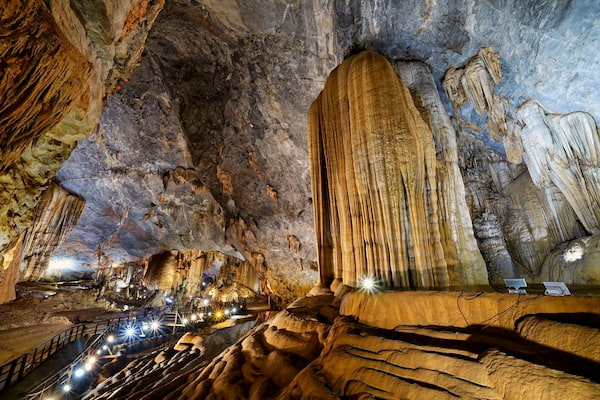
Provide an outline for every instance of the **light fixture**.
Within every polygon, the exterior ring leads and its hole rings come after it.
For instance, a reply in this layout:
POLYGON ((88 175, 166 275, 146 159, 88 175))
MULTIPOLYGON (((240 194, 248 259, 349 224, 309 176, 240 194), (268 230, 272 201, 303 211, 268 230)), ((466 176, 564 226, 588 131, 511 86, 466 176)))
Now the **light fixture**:
POLYGON ((200 313, 199 316, 202 320, 204 317, 204 313, 200 313))
POLYGON ((190 317, 190 318, 192 321, 196 321, 197 320, 197 316, 196 314, 192 314, 190 317))
POLYGON ((571 293, 568 288, 564 282, 543 282, 543 283, 545 287, 545 295, 552 296, 569 296, 572 294, 571 293))
POLYGON ((102 350, 106 351, 110 348, 106 345, 103 345, 102 348, 102 350))
POLYGON ((134 327, 130 326, 125 329, 124 333, 127 338, 132 338, 135 334, 136 332, 134 327))
POLYGON ((156 331, 160 329, 160 322, 157 320, 151 320, 150 323, 150 328, 152 331, 156 331))
POLYGON ((527 287, 527 283, 525 279, 523 278, 517 278, 515 279, 504 279, 505 285, 509 290, 509 293, 518 294, 527 294, 526 290, 523 288, 527 287))
POLYGON ((224 311, 225 315, 229 315, 230 314, 230 310, 229 309, 225 309, 224 311))
MULTIPOLYGON (((215 319, 219 320, 224 317, 223 311, 219 310, 217 311, 216 311, 214 315, 215 317, 215 319)), ((211 315, 210 311, 209 313, 209 317, 211 315)))
POLYGON ((182 321, 183 324, 188 324, 189 320, 187 318, 183 318, 182 321))
POLYGON ((70 392, 71 390, 71 386, 68 384, 64 384, 62 388, 63 392, 70 392))
POLYGON ((360 279, 359 280, 359 285, 360 289, 366 291, 370 293, 372 293, 378 290, 377 287, 377 283, 375 278, 371 276, 366 276, 360 279))
POLYGON ((115 339, 114 335, 110 335, 106 338, 106 342, 108 343, 112 343, 116 340, 115 339))
POLYGON ((98 349, 96 352, 97 356, 98 355, 102 354, 102 350, 98 349))
POLYGON ((82 368, 79 368, 74 371, 74 375, 76 378, 80 378, 84 375, 86 371, 82 368))
POLYGON ((231 311, 232 313, 236 313, 237 312, 237 308, 235 307, 233 307, 231 311))
POLYGON ((203 302, 203 303, 206 307, 210 302, 210 300, 208 299, 204 299, 203 302))

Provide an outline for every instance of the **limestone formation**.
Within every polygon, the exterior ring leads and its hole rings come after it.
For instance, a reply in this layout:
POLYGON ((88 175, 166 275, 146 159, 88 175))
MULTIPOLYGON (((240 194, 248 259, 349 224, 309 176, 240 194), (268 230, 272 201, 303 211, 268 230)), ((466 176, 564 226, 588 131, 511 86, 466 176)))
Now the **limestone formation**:
POLYGON ((521 135, 525 148, 525 159, 533 182, 544 190, 555 185, 566 198, 588 233, 599 233, 600 203, 600 171, 599 166, 600 144, 600 136, 593 117, 585 112, 576 112, 565 115, 548 113, 540 104, 534 101, 529 101, 518 107, 517 116, 522 125, 521 135))
POLYGON ((44 275, 49 265, 50 259, 55 249, 76 224, 85 206, 85 201, 76 195, 69 192, 58 185, 52 184, 45 192, 38 205, 33 224, 26 232, 23 241, 23 268, 22 279, 28 281, 35 281, 44 275))
POLYGON ((15 243, 4 255, 0 257, 0 304, 8 302, 16 298, 15 285, 20 277, 21 263, 23 256, 23 236, 20 236, 15 243))
POLYGON ((440 239, 443 247, 451 284, 472 285, 488 284, 487 270, 473 233, 473 225, 466 202, 465 188, 459 167, 458 150, 456 139, 456 133, 442 102, 430 72, 425 64, 417 62, 397 62, 392 63, 400 78, 410 90, 413 100, 423 119, 431 129, 435 150, 436 157, 437 201, 439 210, 440 226, 440 239))
POLYGON ((253 297, 260 293, 261 289, 256 263, 238 259, 216 251, 206 252, 194 249, 186 250, 172 250, 155 255, 140 262, 139 267, 143 268, 143 280, 144 286, 152 291, 159 291, 177 297, 178 301, 184 304, 192 298, 198 297, 211 298, 216 301, 223 302, 239 301, 240 297, 248 298, 253 297))
MULTIPOLYGON (((309 139, 316 229, 322 285, 326 285, 336 278, 351 286, 357 286, 363 277, 372 276, 384 286, 409 288, 441 287, 463 283, 463 274, 458 270, 457 247, 452 237, 444 235, 454 271, 451 283, 440 234, 446 222, 451 226, 457 223, 453 215, 448 222, 439 210, 435 152, 432 134, 414 105, 412 97, 387 60, 373 52, 363 52, 348 59, 332 72, 323 91, 309 111, 309 139)), ((486 283, 480 259, 472 255, 476 251, 467 234, 465 240, 459 241, 458 247, 466 247, 465 271, 473 266, 472 283, 486 283)), ((454 170, 450 188, 460 193, 460 183, 454 170)), ((463 202, 457 201, 448 208, 465 206, 463 202)))
POLYGON ((444 76, 443 85, 445 91, 454 108, 455 114, 458 120, 462 121, 460 110, 466 103, 470 103, 480 115, 487 113, 486 123, 489 132, 495 141, 503 140, 507 160, 515 164, 520 164, 522 160, 523 148, 519 135, 515 128, 513 119, 508 115, 509 109, 509 100, 496 92, 494 86, 499 85, 502 79, 502 71, 499 54, 489 47, 484 47, 479 50, 478 54, 470 59, 463 68, 450 67, 444 76))
POLYGON ((162 1, 133 0, 120 2, 100 1, 84 5, 80 2, 19 0, 2 9, 0 21, 4 35, 0 47, 3 78, 0 91, 3 107, 0 143, 2 148, 0 184, 0 252, 4 251, 33 221, 36 206, 42 194, 60 166, 68 157, 77 141, 89 136, 97 124, 105 94, 115 87, 116 81, 134 68, 149 29, 163 5, 162 1))
POLYGON ((70 111, 80 96, 80 92, 90 73, 90 67, 84 57, 73 45, 60 29, 45 4, 38 0, 17 0, 3 6, 0 15, 0 25, 3 31, 0 43, 0 52, 2 79, 0 83, 0 125, 2 132, 0 136, 0 171, 5 172, 23 153, 27 148, 36 142, 49 130, 59 123, 70 111))
MULTIPOLYGON (((600 385, 596 371, 595 355, 582 358, 588 348, 597 344, 599 328, 561 321, 563 304, 534 300, 527 303, 529 316, 515 324, 511 312, 504 313, 513 324, 500 330, 488 326, 457 328, 454 317, 448 318, 441 312, 424 319, 421 308, 406 308, 401 325, 384 329, 360 324, 348 317, 340 317, 330 303, 334 296, 316 296, 300 299, 288 308, 249 332, 238 341, 207 362, 204 353, 214 349, 209 336, 202 340, 194 334, 187 334, 178 343, 151 354, 136 356, 124 370, 101 383, 84 398, 89 399, 163 398, 168 400, 219 399, 283 400, 364 398, 399 399, 543 399, 549 397, 571 399, 595 399, 600 393, 600 385), (579 340, 564 338, 560 328, 569 329, 570 336, 579 340)), ((428 294, 430 305, 436 304, 441 311, 457 308, 454 296, 439 292, 428 294)), ((473 306, 465 306, 466 316, 473 317, 473 306)), ((594 313, 587 323, 597 320, 598 314, 594 313)), ((484 302, 481 312, 490 303, 484 302)), ((463 304, 473 301, 465 298, 463 304)))

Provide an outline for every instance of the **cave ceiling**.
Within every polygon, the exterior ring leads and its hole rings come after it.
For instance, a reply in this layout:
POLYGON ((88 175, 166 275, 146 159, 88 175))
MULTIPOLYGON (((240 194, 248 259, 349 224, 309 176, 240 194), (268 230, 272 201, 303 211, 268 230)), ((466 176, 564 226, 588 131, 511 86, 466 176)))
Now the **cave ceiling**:
MULTIPOLYGON (((348 55, 362 49, 375 50, 389 59, 420 60, 428 66, 449 113, 453 107, 444 95, 441 82, 450 65, 461 66, 484 46, 499 52, 504 76, 496 89, 507 99, 512 109, 532 98, 554 113, 584 111, 599 119, 600 54, 598 50, 600 5, 592 0, 383 1, 167 0, 151 28, 138 67, 118 84, 115 93, 107 96, 98 126, 87 134, 56 173, 55 179, 62 187, 86 200, 82 216, 54 253, 55 259, 68 258, 83 266, 133 261, 170 249, 216 250, 239 257, 264 259, 272 286, 284 298, 311 288, 318 275, 306 132, 306 115, 330 73, 348 55)), ((485 128, 475 135, 501 158, 506 157, 502 144, 494 141, 473 106, 462 107, 462 118, 485 128)), ((115 55, 98 53, 100 58, 115 55)))

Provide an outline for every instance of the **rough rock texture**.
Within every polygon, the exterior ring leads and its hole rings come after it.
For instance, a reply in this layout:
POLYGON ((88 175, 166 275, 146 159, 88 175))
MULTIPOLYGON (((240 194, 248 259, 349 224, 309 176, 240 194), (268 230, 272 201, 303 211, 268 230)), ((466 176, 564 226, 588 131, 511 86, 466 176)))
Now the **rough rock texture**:
MULTIPOLYGON (((374 328, 337 315, 336 309, 330 305, 332 295, 303 298, 255 329, 207 363, 202 355, 189 348, 211 349, 211 344, 190 335, 184 338, 172 349, 142 357, 100 385, 88 398, 162 398, 170 400, 213 399, 319 399, 370 398, 393 399, 542 399, 546 398, 595 399, 600 395, 600 385, 597 374, 598 361, 591 357, 581 357, 588 347, 597 345, 599 314, 587 314, 587 326, 562 320, 568 316, 557 314, 562 308, 530 306, 530 313, 546 312, 550 314, 528 316, 517 325, 498 330, 490 326, 457 328, 439 312, 440 320, 430 319, 428 327, 418 326, 423 322, 420 309, 407 308, 404 324, 388 329, 374 328), (568 329, 571 336, 587 340, 561 340, 563 329, 568 329)), ((443 293, 430 294, 443 309, 455 306, 455 299, 443 293)), ((484 308, 490 305, 479 297, 471 301, 484 308)), ((378 308, 377 313, 385 313, 388 308, 378 308)))
POLYGON ((98 252, 102 255, 102 265, 119 264, 140 259, 172 249, 188 249, 232 251, 224 242, 225 232, 225 220, 224 211, 201 180, 199 173, 191 164, 190 154, 178 120, 178 106, 171 99, 161 77, 160 67, 147 56, 141 67, 134 72, 130 83, 122 91, 108 99, 108 105, 101 118, 98 130, 89 138, 81 142, 68 160, 58 172, 57 177, 65 188, 89 200, 79 223, 57 252, 57 256, 74 258, 76 262, 90 265, 98 262, 98 252))
POLYGON ((78 221, 85 205, 84 200, 55 184, 51 184, 46 190, 38 204, 33 224, 26 232, 23 239, 23 249, 22 280, 31 281, 37 281, 46 271, 53 253, 64 237, 68 234, 78 221))
POLYGON ((33 221, 35 208, 46 186, 73 149, 76 141, 84 138, 90 134, 98 121, 105 93, 135 65, 141 46, 152 23, 162 5, 162 1, 133 0, 115 3, 109 1, 85 2, 37 1, 17 1, 2 9, 2 30, 10 35, 3 37, 0 52, 2 56, 2 98, 11 97, 2 105, 9 107, 1 116, 10 126, 2 126, 3 150, 6 143, 10 151, 2 156, 2 171, 0 179, 0 251, 5 250, 33 221), (11 125, 14 121, 26 123, 25 134, 15 137, 20 128, 11 125), (24 51, 20 55, 10 56, 14 51, 24 51), (12 90, 19 92, 18 96, 11 95, 12 90), (20 101, 12 103, 15 98, 20 101))
POLYGON ((0 24, 3 28, 2 39, 0 43, 0 57, 2 61, 2 80, 0 84, 0 104, 2 104, 0 122, 2 133, 0 137, 1 158, 0 171, 4 171, 19 158, 26 149, 57 124, 67 115, 80 95, 80 91, 89 75, 90 69, 84 57, 69 41, 57 25, 48 9, 42 1, 34 0, 18 1, 4 6, 0 17, 0 24))

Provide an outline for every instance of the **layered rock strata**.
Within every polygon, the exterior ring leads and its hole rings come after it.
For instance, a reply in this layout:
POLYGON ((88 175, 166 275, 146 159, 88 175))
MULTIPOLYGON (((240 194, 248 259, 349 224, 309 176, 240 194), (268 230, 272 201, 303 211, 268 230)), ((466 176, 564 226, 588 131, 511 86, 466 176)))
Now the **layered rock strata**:
POLYGON ((427 288, 470 283, 487 284, 482 261, 477 255, 469 229, 463 222, 470 222, 463 211, 461 224, 467 231, 463 240, 456 243, 448 233, 456 229, 461 213, 456 216, 447 209, 467 209, 460 196, 462 184, 453 165, 450 186, 459 193, 439 198, 434 142, 431 131, 414 105, 410 92, 398 78, 393 68, 385 58, 373 52, 363 52, 348 59, 332 72, 322 92, 309 111, 308 130, 316 230, 319 255, 321 285, 326 286, 335 278, 350 286, 357 286, 363 277, 372 276, 386 287, 427 288), (450 282, 445 250, 441 243, 441 230, 445 232, 444 237, 454 273, 450 282), (456 271, 462 260, 458 259, 457 247, 467 248, 464 271, 456 271))

